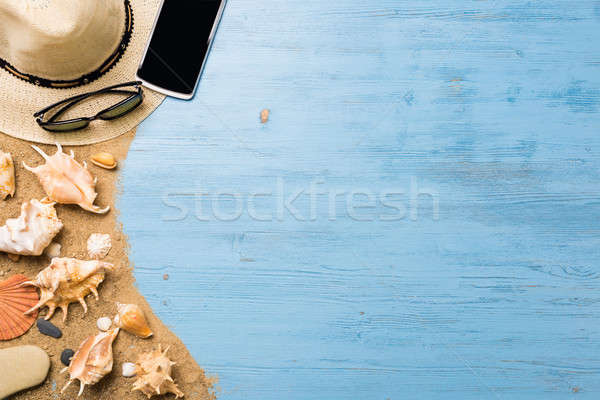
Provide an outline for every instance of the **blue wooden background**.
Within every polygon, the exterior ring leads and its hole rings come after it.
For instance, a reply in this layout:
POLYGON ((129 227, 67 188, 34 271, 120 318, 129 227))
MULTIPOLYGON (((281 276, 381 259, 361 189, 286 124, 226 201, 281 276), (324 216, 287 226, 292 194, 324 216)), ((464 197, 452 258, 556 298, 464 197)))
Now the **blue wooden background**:
POLYGON ((220 399, 597 399, 600 394, 600 170, 600 1, 339 0, 335 1, 229 0, 199 91, 192 102, 168 101, 140 127, 122 172, 121 219, 130 238, 139 287, 159 315, 181 337, 201 365, 220 378, 220 399), (300 215, 295 216, 279 201, 303 190, 292 205, 300 215), (258 112, 269 107, 271 120, 262 126, 258 112), (231 222, 222 220, 240 208, 242 215, 231 222), (346 212, 347 203, 365 206, 346 212), (322 194, 309 196, 311 184, 322 194))

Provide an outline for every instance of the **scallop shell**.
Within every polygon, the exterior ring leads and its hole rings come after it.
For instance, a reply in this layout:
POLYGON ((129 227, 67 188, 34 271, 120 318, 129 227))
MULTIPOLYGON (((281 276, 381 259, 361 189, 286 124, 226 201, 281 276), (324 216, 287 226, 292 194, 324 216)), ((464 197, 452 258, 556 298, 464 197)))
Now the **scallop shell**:
POLYGON ((115 325, 130 333, 142 338, 147 338, 153 335, 153 333, 149 327, 143 312, 140 307, 134 304, 125 304, 117 303, 117 308, 118 312, 114 319, 115 325))
POLYGON ((15 190, 15 183, 14 166, 11 154, 0 151, 0 200, 4 200, 9 196, 14 196, 15 190))
POLYGON ((49 156, 36 146, 32 145, 33 149, 37 151, 46 161, 46 163, 37 167, 33 168, 24 163, 23 164, 25 168, 37 176, 45 191, 49 199, 58 203, 65 204, 76 204, 88 211, 101 214, 108 212, 111 207, 101 208, 93 204, 97 196, 95 189, 96 180, 87 169, 85 162, 82 166, 75 160, 73 152, 69 155, 63 153, 61 145, 57 144, 57 151, 53 156, 49 156))
POLYGON ((37 316, 37 312, 27 315, 22 314, 39 301, 37 289, 30 287, 23 287, 21 285, 29 279, 23 275, 15 275, 0 283, 0 340, 8 340, 13 339, 22 335, 29 330, 35 321, 37 316))
POLYGON ((171 361, 167 356, 168 348, 163 351, 160 344, 158 350, 146 353, 140 355, 136 364, 136 371, 138 378, 134 383, 133 391, 140 391, 149 398, 159 395, 163 395, 169 393, 175 394, 175 398, 184 397, 184 394, 178 387, 171 376, 172 368, 176 363, 171 361))
POLYGON ((47 306, 49 310, 45 318, 47 320, 51 318, 58 307, 63 311, 63 322, 66 320, 69 304, 73 302, 79 302, 84 309, 84 313, 88 311, 85 297, 92 292, 98 301, 99 298, 97 288, 104 279, 106 270, 114 270, 113 264, 95 260, 91 261, 86 261, 70 258, 54 258, 49 266, 40 272, 34 280, 23 283, 23 285, 34 286, 40 289, 40 300, 36 305, 26 312, 26 314, 32 313, 42 307, 47 306))
POLYGON ((88 337, 80 346, 72 358, 69 366, 63 369, 61 373, 68 371, 69 375, 69 380, 60 392, 63 393, 71 383, 77 380, 81 381, 78 396, 81 396, 86 385, 93 385, 97 383, 106 375, 112 371, 113 363, 113 354, 112 345, 119 332, 119 327, 107 332, 102 332, 94 336, 88 337))
POLYGON ((103 234, 95 233, 90 235, 87 241, 87 247, 88 255, 90 259, 101 259, 107 256, 112 247, 110 234, 103 234))
POLYGON ((21 213, 18 218, 8 219, 5 225, 0 227, 0 252, 5 252, 11 254, 34 256, 39 256, 63 227, 62 222, 58 218, 54 207, 54 203, 45 203, 34 199, 21 205, 21 213))

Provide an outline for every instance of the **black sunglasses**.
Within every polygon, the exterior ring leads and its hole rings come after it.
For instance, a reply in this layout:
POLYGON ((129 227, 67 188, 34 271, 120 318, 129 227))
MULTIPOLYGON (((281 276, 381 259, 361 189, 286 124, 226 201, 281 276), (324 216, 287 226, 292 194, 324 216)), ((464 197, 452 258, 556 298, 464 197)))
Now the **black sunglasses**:
POLYGON ((66 99, 42 109, 34 114, 37 122, 43 129, 53 132, 66 132, 83 129, 89 126, 89 123, 97 119, 104 120, 111 120, 122 117, 137 108, 143 102, 143 90, 139 81, 134 81, 111 86, 92 92, 79 95, 66 99), (101 111, 92 117, 85 117, 60 121, 56 120, 68 110, 77 104, 93 96, 108 93, 130 95, 128 97, 114 105, 101 111), (45 121, 44 120, 45 114, 51 110, 61 105, 65 105, 45 121), (121 89, 129 86, 134 87, 135 91, 121 89))

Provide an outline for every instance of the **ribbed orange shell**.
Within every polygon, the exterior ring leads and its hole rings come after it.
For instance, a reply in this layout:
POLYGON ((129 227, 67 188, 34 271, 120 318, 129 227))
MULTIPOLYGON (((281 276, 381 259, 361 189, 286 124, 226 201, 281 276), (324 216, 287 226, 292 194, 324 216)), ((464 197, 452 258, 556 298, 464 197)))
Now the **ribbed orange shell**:
POLYGON ((30 329, 37 317, 37 311, 29 315, 24 315, 24 312, 36 305, 39 300, 37 289, 31 286, 27 287, 20 287, 21 284, 29 280, 25 275, 15 275, 0 283, 0 340, 8 340, 13 339, 22 335, 30 329))

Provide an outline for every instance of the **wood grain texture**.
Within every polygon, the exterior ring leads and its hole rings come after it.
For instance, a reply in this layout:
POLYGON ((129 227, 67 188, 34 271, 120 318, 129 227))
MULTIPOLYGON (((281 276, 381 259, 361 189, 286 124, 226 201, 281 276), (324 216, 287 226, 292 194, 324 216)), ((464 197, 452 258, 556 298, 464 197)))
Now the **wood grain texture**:
POLYGON ((191 103, 169 100, 141 126, 123 169, 121 218, 131 242, 139 287, 160 317, 178 333, 202 366, 220 377, 221 399, 534 399, 597 398, 600 393, 600 225, 600 113, 600 1, 417 1, 367 0, 250 1, 229 0, 197 97, 191 103), (201 220, 215 203, 219 212, 234 214, 238 205, 234 198, 218 193, 240 193, 243 215, 233 221, 201 220), (293 205, 305 220, 279 213, 282 184, 285 198, 304 188, 293 205), (355 204, 376 205, 359 209, 353 219, 345 211, 345 200, 354 190, 376 196, 356 195, 355 204), (255 192, 273 192, 253 199, 254 212, 272 219, 265 222, 249 216, 247 200, 255 192), (309 196, 311 182, 323 192, 347 192, 335 199, 332 219, 330 194, 309 196), (417 207, 410 207, 411 184, 435 196, 419 195, 417 207), (399 209, 383 206, 377 196, 385 192, 404 192, 387 199, 399 209), (261 124, 258 115, 264 107, 271 110, 269 123, 261 124))

